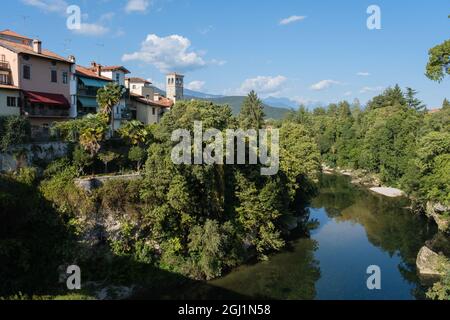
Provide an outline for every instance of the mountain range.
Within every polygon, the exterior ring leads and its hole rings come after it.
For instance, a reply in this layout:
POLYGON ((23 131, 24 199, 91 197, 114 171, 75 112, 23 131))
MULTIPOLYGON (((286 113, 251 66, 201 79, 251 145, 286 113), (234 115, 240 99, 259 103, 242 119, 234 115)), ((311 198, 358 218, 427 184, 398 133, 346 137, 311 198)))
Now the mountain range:
MULTIPOLYGON (((282 97, 269 97, 262 99, 265 115, 266 113, 266 118, 278 120, 283 118, 286 114, 292 110, 298 109, 299 103, 291 99, 282 97)), ((211 94, 185 89, 184 90, 184 96, 186 100, 196 99, 207 100, 217 104, 225 105, 226 104, 230 106, 234 115, 239 114, 243 102, 246 96, 228 96, 211 94)), ((165 95, 165 91, 155 87, 155 91, 161 94, 165 95)), ((317 105, 307 105, 307 108, 313 108, 317 105)))

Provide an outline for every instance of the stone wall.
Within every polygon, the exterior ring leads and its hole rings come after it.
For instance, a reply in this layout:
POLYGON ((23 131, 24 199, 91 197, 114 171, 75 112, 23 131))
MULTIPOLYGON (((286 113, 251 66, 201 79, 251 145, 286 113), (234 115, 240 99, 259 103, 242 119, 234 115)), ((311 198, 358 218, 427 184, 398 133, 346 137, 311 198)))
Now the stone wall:
POLYGON ((31 165, 34 161, 41 161, 50 162, 58 158, 64 157, 67 153, 67 144, 63 142, 46 142, 44 143, 33 143, 15 146, 6 152, 0 153, 0 171, 14 171, 18 168, 31 165))

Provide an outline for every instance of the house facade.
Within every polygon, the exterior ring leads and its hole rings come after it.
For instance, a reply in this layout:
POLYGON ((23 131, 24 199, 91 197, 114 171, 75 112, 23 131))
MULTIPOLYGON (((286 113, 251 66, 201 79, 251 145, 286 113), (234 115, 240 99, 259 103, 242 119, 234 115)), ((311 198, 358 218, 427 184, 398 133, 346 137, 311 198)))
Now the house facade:
POLYGON ((0 80, 0 116, 20 116, 20 91, 16 86, 2 84, 0 80))
MULTIPOLYGON (((106 78, 112 81, 125 88, 126 85, 125 82, 126 75, 131 72, 122 66, 104 66, 100 65, 93 61, 91 64, 90 70, 101 76, 106 78)), ((126 94, 115 108, 113 108, 114 130, 116 130, 120 128, 123 121, 130 120, 131 116, 130 112, 128 108, 130 98, 128 94, 126 94)))
POLYGON ((139 78, 126 78, 126 86, 130 94, 130 103, 129 107, 132 113, 133 118, 147 125, 150 124, 159 123, 164 113, 173 106, 173 101, 169 99, 162 97, 157 93, 156 94, 154 88, 149 81, 139 78))
POLYGON ((82 117, 88 114, 96 114, 99 110, 99 106, 97 100, 97 93, 99 89, 112 82, 112 80, 108 78, 101 75, 101 67, 95 72, 88 68, 81 66, 77 65, 75 75, 75 86, 77 111, 77 117, 82 117))
MULTIPOLYGON (((2 93, 5 89, 9 93, 19 91, 17 102, 21 114, 29 118, 32 126, 32 131, 35 136, 40 134, 47 135, 53 122, 65 121, 73 117, 76 113, 76 105, 71 103, 70 80, 75 70, 74 60, 64 58, 48 50, 42 48, 41 41, 28 38, 9 30, 0 31, 0 59, 2 63, 0 81, 11 87, 3 88, 2 93)), ((7 96, 6 100, 12 102, 7 96)))

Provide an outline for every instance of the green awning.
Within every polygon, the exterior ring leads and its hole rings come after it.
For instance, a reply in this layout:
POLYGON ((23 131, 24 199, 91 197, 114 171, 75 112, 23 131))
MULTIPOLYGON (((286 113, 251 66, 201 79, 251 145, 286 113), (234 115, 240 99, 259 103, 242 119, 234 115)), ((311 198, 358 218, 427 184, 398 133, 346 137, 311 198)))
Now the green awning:
POLYGON ((97 104, 96 98, 82 97, 78 97, 79 104, 80 103, 81 103, 83 107, 97 108, 98 106, 98 102, 97 104))
POLYGON ((104 81, 93 79, 88 78, 80 77, 80 79, 83 83, 86 86, 91 87, 95 87, 99 88, 103 87, 109 83, 106 81, 104 81))

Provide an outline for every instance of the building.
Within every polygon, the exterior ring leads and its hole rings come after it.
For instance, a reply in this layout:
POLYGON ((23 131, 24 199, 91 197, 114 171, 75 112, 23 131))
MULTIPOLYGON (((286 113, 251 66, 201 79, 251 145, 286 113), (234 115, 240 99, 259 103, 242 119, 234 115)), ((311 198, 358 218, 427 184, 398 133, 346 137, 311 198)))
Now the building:
POLYGON ((7 104, 13 104, 15 96, 21 114, 29 117, 32 127, 32 131, 35 136, 41 134, 47 135, 50 127, 54 122, 67 120, 76 114, 76 105, 71 103, 70 80, 75 70, 75 64, 71 59, 67 59, 43 48, 40 40, 34 40, 18 34, 10 30, 0 31, 0 47, 1 73, 0 80, 3 86, 0 101, 5 99, 5 91, 7 104), (16 95, 19 89, 19 97, 16 95))
MULTIPOLYGON (((19 104, 20 100, 20 91, 17 87, 10 85, 2 83, 0 76, 0 117, 5 116, 12 116, 16 115, 16 116, 20 115, 20 108, 19 104)), ((1 63, 0 61, 0 74, 1 76, 1 63)))
POLYGON ((149 81, 139 78, 126 78, 126 86, 130 94, 130 102, 129 107, 132 113, 132 118, 138 120, 146 125, 155 123, 159 123, 164 113, 172 107, 173 101, 167 98, 163 97, 156 93, 154 88, 149 81))
POLYGON ((176 73, 171 73, 166 76, 166 97, 171 100, 175 103, 179 100, 183 100, 184 96, 184 75, 183 75, 176 73))
POLYGON ((75 83, 74 84, 76 101, 73 102, 77 104, 77 117, 82 117, 88 114, 96 114, 99 110, 99 106, 97 102, 97 93, 99 89, 112 82, 110 78, 105 77, 101 75, 101 65, 97 69, 97 73, 88 68, 78 65, 77 65, 74 79, 75 83))
MULTIPOLYGON (((121 86, 125 88, 125 81, 126 75, 131 72, 122 66, 104 66, 100 65, 93 61, 91 64, 90 70, 101 76, 109 79, 121 86)), ((127 108, 129 100, 129 96, 125 95, 118 104, 113 110, 114 126, 114 131, 120 128, 123 121, 130 120, 131 116, 129 109, 127 108)))

